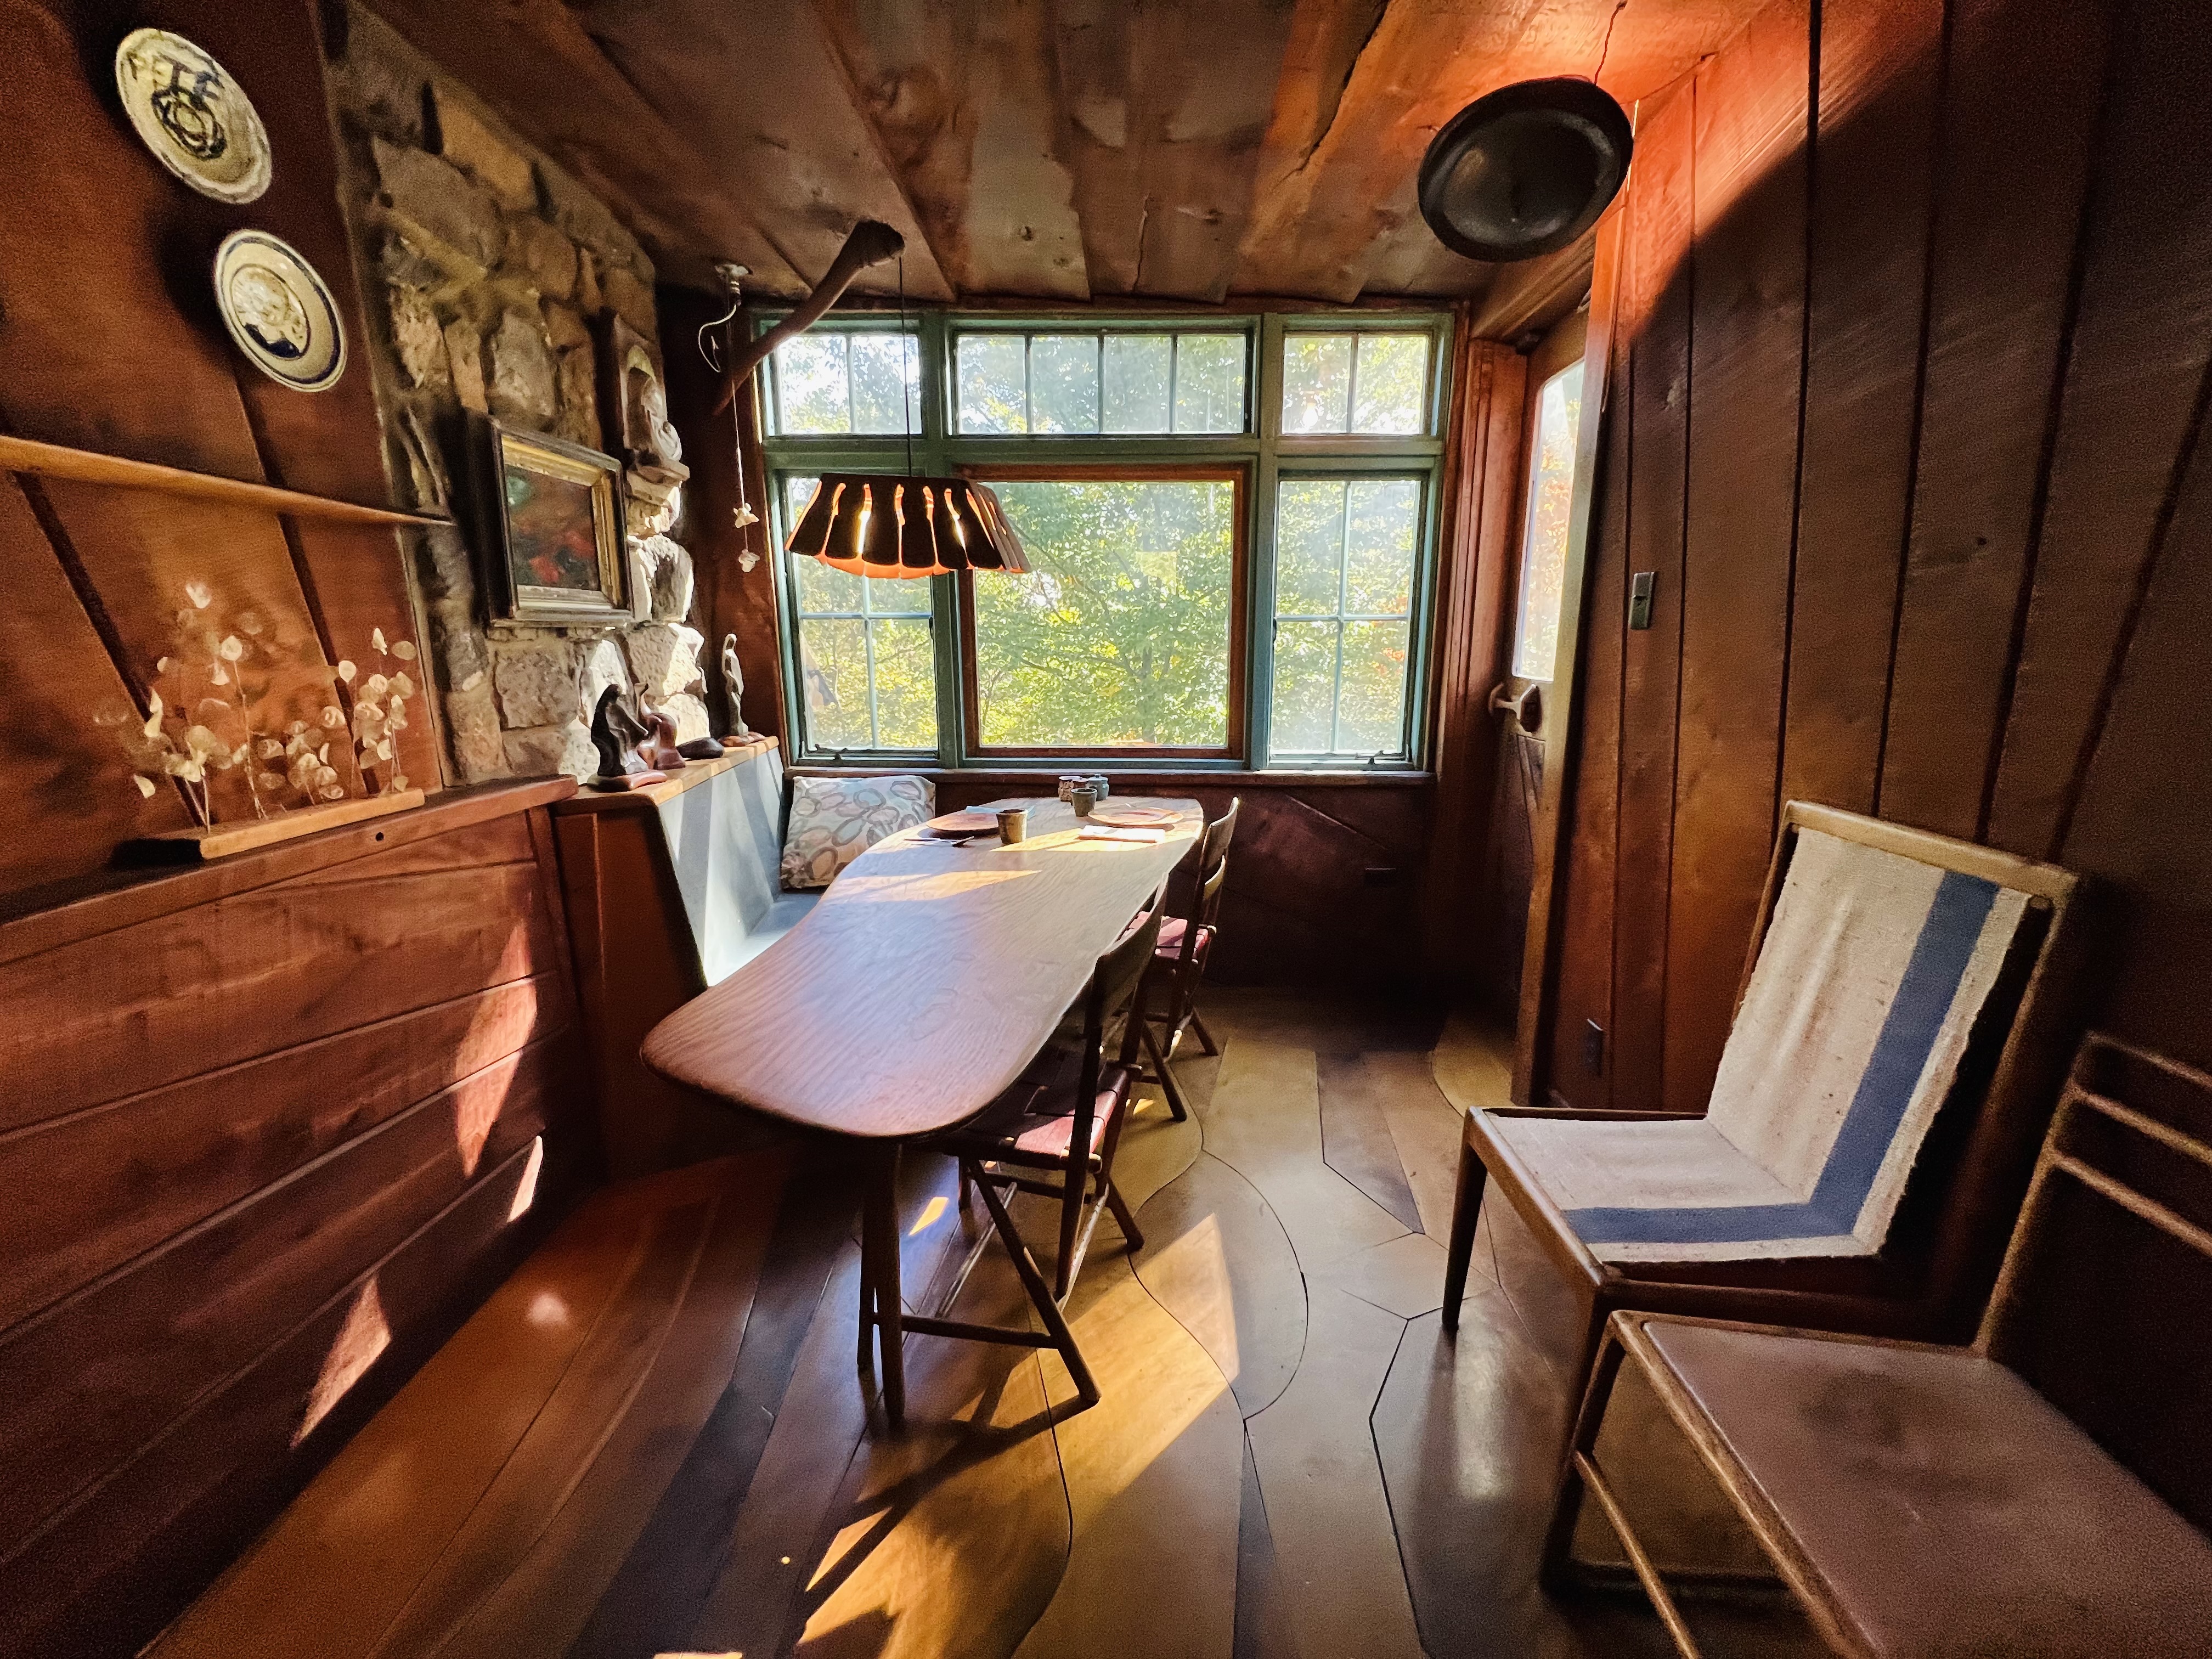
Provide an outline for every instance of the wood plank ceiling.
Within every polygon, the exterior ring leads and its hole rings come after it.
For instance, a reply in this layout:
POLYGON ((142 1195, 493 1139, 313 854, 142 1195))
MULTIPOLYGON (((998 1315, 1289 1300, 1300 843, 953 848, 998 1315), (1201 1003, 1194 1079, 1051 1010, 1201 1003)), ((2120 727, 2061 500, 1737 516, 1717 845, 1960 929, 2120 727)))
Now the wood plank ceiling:
MULTIPOLYGON (((1146 298, 1206 302, 1249 295, 1349 302, 1370 296, 1485 295, 1498 270, 1445 252, 1414 210, 1414 172, 1437 126, 1481 93, 1532 76, 1589 75, 1629 106, 1668 85, 1739 31, 1761 0, 368 0, 628 217, 672 281, 702 283, 718 258, 750 264, 756 292, 794 295, 825 269, 854 220, 872 216, 906 234, 905 290, 918 300, 1146 298)), ((887 266, 862 279, 863 290, 892 292, 899 274, 887 266)))

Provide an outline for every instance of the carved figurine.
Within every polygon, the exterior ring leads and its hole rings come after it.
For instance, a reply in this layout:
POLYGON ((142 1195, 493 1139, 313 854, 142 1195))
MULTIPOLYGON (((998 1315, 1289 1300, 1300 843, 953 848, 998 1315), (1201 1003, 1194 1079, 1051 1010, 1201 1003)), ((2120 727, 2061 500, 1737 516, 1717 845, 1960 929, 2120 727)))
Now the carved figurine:
POLYGON ((750 741, 752 735, 744 719, 741 706, 744 682, 734 633, 726 635, 721 653, 721 664, 727 705, 728 731, 723 740, 725 746, 740 746, 750 741))
POLYGON ((638 696, 639 714, 647 733, 638 751, 647 764, 665 772, 683 769, 687 762, 678 746, 676 722, 672 715, 652 706, 641 691, 638 696))
POLYGON ((599 758, 599 773, 591 781, 594 787, 609 790, 628 790, 665 781, 665 773, 653 769, 638 752, 638 744, 647 737, 647 731, 623 704, 620 688, 611 684, 602 691, 591 724, 591 738, 599 758))

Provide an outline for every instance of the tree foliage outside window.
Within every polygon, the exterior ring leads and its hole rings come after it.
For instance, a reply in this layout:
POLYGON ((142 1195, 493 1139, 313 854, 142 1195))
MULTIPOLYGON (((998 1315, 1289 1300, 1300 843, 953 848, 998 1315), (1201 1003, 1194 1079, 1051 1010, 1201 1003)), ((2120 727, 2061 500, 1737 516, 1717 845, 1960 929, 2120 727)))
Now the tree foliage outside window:
MULTIPOLYGON (((810 556, 790 559, 806 742, 814 748, 833 750, 934 750, 937 747, 936 679, 931 628, 929 581, 912 579, 863 578, 832 568, 810 556)), ((794 524, 815 492, 814 477, 786 474, 784 483, 784 524, 794 524)))
POLYGON ((1237 488, 1229 479, 1023 479, 994 484, 1034 567, 1025 577, 979 571, 972 579, 978 737, 985 748, 1062 748, 1096 750, 1148 746, 1222 750, 1228 743, 1237 488))
POLYGON ((1431 340, 1425 333, 1354 332, 1291 332, 1285 337, 1282 427, 1285 435, 1402 435, 1420 434, 1426 429, 1431 340))
POLYGON ((1521 678, 1549 682, 1554 672, 1570 531, 1583 368, 1579 361, 1549 378, 1540 394, 1513 658, 1513 672, 1521 678))
POLYGON ((1278 493, 1273 694, 1272 750, 1274 755, 1402 755, 1406 750, 1413 592, 1423 489, 1416 478, 1294 478, 1282 480, 1278 493))
POLYGON ((1022 332, 968 331, 955 335, 957 428, 966 435, 1128 435, 1236 434, 1247 430, 1248 337, 1243 333, 1022 332))

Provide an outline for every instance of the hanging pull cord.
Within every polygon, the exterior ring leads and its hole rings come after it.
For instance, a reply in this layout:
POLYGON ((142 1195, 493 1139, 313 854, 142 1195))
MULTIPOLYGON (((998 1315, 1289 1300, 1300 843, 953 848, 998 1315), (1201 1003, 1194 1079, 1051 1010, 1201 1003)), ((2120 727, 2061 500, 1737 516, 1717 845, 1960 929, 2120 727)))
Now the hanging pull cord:
POLYGON ((731 262, 720 262, 714 267, 728 288, 732 301, 729 310, 720 317, 702 325, 697 333, 696 343, 701 355, 710 368, 719 378, 724 372, 719 341, 714 333, 734 320, 742 307, 741 283, 743 278, 750 274, 749 267, 731 262))

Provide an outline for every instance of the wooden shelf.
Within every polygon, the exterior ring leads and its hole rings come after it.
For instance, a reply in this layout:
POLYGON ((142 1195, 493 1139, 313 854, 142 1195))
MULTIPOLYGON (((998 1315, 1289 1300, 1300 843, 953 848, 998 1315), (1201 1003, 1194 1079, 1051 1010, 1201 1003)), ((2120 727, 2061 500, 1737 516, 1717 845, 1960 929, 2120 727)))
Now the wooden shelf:
POLYGON ((185 497, 258 507, 279 514, 326 521, 428 528, 451 526, 452 520, 444 517, 408 514, 301 493, 271 486, 6 435, 0 435, 0 471, 124 488, 151 490, 185 497))
POLYGON ((586 786, 555 808, 557 816, 654 807, 778 746, 778 739, 771 735, 754 733, 751 741, 742 748, 729 750, 719 758, 688 762, 682 769, 670 774, 664 781, 627 791, 599 791, 586 786))

